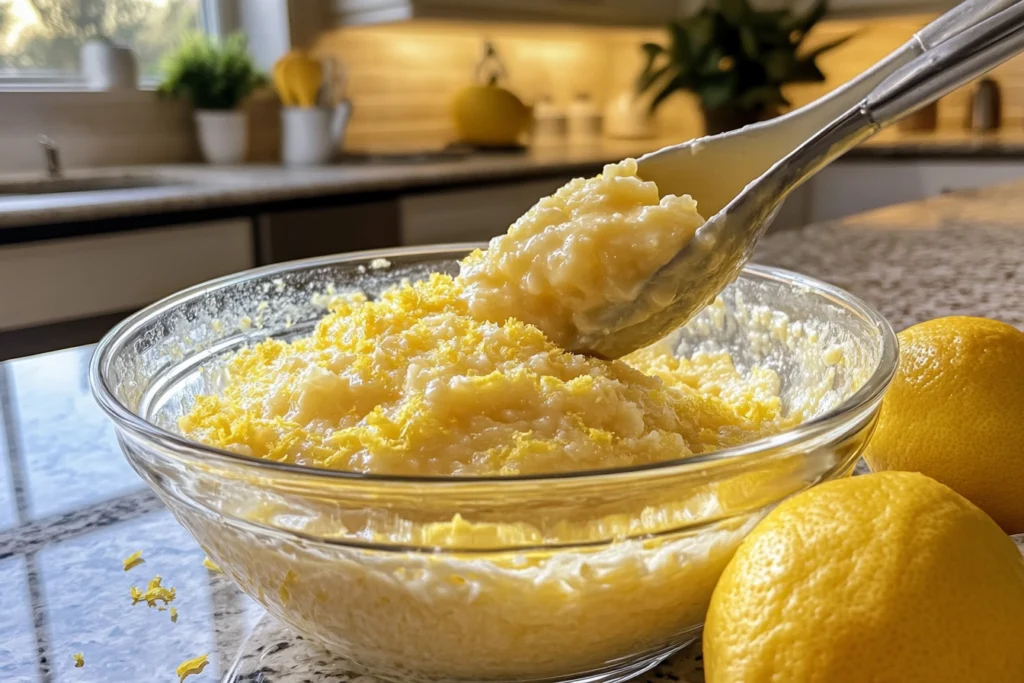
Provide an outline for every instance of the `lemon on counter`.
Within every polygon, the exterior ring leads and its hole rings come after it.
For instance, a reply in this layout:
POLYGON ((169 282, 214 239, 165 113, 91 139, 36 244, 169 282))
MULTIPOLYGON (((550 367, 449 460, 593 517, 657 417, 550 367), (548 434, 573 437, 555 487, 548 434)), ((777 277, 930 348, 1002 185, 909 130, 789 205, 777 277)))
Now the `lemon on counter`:
POLYGON ((897 470, 922 472, 956 490, 984 510, 1009 534, 1024 533, 1024 429, 1021 422, 1024 411, 1024 334, 1009 324, 990 319, 969 317, 945 317, 912 326, 899 334, 900 358, 898 372, 882 403, 879 424, 863 456, 873 471, 897 470))
POLYGON ((789 499, 768 515, 743 542, 714 590, 704 632, 704 658, 707 683, 979 683, 1024 682, 1024 563, 1013 542, 982 511, 949 488, 917 473, 888 472, 828 482, 789 499))
POLYGON ((452 118, 460 142, 483 147, 505 147, 517 145, 522 134, 526 132, 531 122, 532 112, 516 95, 499 85, 499 80, 506 77, 506 70, 494 45, 489 41, 484 41, 483 55, 476 66, 476 76, 477 84, 466 87, 457 93, 452 102, 452 118))
POLYGON ((530 110, 511 92, 495 84, 467 86, 455 96, 453 103, 452 113, 457 133, 460 141, 479 146, 509 146, 517 144, 520 136, 528 127, 530 120, 530 110))

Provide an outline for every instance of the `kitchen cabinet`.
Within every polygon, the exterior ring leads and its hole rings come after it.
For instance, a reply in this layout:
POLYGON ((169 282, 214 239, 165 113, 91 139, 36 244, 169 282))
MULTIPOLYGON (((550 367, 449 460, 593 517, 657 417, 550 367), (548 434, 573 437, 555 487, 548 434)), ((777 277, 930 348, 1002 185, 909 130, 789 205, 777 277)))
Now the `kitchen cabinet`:
POLYGON ((391 247, 399 244, 398 201, 395 197, 378 200, 314 208, 270 212, 257 216, 257 257, 260 265, 331 254, 391 247))
POLYGON ((814 223, 839 218, 885 206, 917 200, 951 191, 977 188, 1017 179, 1024 178, 1024 161, 975 160, 953 161, 925 160, 847 160, 837 162, 823 170, 809 181, 809 189, 805 199, 806 210, 805 223, 814 223))
POLYGON ((459 242, 483 242, 508 230, 509 226, 541 198, 549 195, 571 179, 567 176, 475 188, 451 190, 404 196, 400 201, 401 241, 402 245, 417 245, 459 242))
POLYGON ((0 290, 6 294, 0 298, 0 332, 136 309, 181 289, 203 281, 252 267, 254 260, 251 221, 242 217, 187 225, 0 246, 0 290))
POLYGON ((383 23, 419 19, 456 19, 490 21, 514 21, 633 26, 659 26, 677 15, 682 3, 678 0, 571 0, 384 0, 331 0, 331 7, 335 23, 351 25, 383 23))

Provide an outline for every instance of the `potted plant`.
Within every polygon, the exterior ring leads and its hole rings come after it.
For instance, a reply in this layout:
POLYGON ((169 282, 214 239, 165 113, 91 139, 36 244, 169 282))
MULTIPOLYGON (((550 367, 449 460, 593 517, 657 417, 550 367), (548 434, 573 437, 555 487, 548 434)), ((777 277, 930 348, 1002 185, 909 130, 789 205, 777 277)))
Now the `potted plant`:
POLYGON ((638 93, 651 95, 650 108, 652 112, 675 91, 689 91, 698 96, 708 134, 717 134, 772 117, 788 102, 781 88, 788 83, 819 82, 826 80, 815 61, 819 55, 844 43, 850 36, 834 40, 802 54, 801 47, 807 34, 827 12, 827 0, 818 0, 804 13, 798 14, 788 10, 759 11, 752 8, 747 0, 718 0, 692 16, 668 24, 670 40, 668 47, 649 42, 641 46, 646 56, 645 67, 637 82, 638 93))
POLYGON ((188 99, 194 107, 200 147, 208 163, 229 164, 244 162, 248 149, 246 113, 238 107, 248 95, 266 82, 265 76, 256 68, 248 51, 245 38, 237 33, 221 41, 196 32, 186 37, 178 48, 166 57, 162 65, 164 76, 158 91, 164 95, 188 99))

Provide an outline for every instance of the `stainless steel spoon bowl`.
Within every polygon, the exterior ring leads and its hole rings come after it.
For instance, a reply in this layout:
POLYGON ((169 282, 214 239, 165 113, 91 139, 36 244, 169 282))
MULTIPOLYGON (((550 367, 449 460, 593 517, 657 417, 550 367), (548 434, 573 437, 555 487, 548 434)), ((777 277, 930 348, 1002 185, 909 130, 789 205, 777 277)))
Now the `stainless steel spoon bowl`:
POLYGON ((891 123, 966 83, 1024 49, 1024 3, 1019 0, 969 0, 924 28, 914 39, 844 87, 784 117, 719 136, 704 138, 654 152, 639 159, 639 176, 657 183, 662 194, 691 194, 704 215, 713 214, 685 247, 642 286, 634 300, 589 311, 578 319, 578 334, 569 349, 612 359, 652 343, 687 321, 736 277, 787 196, 821 168, 891 123))

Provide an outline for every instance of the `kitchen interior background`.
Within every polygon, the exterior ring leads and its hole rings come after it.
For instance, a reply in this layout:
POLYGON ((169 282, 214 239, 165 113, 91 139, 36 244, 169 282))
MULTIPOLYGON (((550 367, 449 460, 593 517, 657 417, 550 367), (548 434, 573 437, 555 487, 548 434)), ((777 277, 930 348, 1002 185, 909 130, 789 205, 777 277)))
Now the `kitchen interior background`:
MULTIPOLYGON (((323 31, 310 42, 313 54, 340 58, 348 71, 347 93, 355 108, 346 136, 345 149, 430 148, 455 139, 449 112, 452 96, 471 81, 485 39, 492 40, 508 70, 507 86, 529 105, 544 97, 563 107, 579 94, 588 95, 601 110, 613 97, 631 89, 642 66, 641 43, 666 41, 664 29, 562 26, 539 23, 498 23, 418 20, 393 24, 341 27, 323 31)), ((117 95, 76 93, 71 101, 64 92, 7 92, 0 90, 0 171, 19 171, 39 165, 35 137, 42 130, 59 139, 67 167, 121 164, 190 162, 199 160, 189 109, 184 102, 158 101, 148 92, 117 95)), ((860 19, 824 19, 807 39, 807 48, 850 33, 850 41, 818 58, 827 79, 825 83, 788 86, 786 93, 797 107, 846 82, 910 38, 916 30, 935 17, 936 13, 898 13, 899 3, 892 4, 897 13, 860 19)), ((279 160, 279 103, 269 89, 250 97, 250 161, 273 162, 279 160)), ((658 138, 681 141, 703 133, 700 114, 694 98, 678 92, 659 108, 656 117, 658 138)), ((989 74, 999 83, 1002 97, 1002 129, 1009 130, 1024 127, 1024 57, 1018 57, 989 74)), ((963 88, 941 100, 938 106, 938 131, 964 130, 972 88, 963 88)))
MULTIPOLYGON (((632 88, 643 65, 641 43, 666 41, 664 30, 493 24, 461 24, 450 22, 339 28, 322 35, 313 47, 317 52, 342 58, 350 70, 350 96, 356 105, 348 136, 352 146, 447 142, 454 137, 448 112, 452 95, 467 82, 484 37, 493 41, 506 63, 509 76, 508 86, 528 103, 546 97, 565 107, 578 94, 587 94, 600 105, 632 88)), ((789 86, 787 93, 795 107, 807 103, 851 79, 901 45, 936 15, 915 13, 867 19, 825 19, 808 38, 807 48, 853 33, 850 41, 819 58, 819 64, 827 79, 825 83, 789 86)), ((659 137, 686 139, 702 134, 701 116, 695 98, 680 94, 670 98, 656 114, 659 137)), ((1024 118, 1024 57, 1006 63, 993 74, 1002 87, 1004 127, 1020 127, 1024 118)), ((963 129, 971 91, 965 88, 943 99, 939 105, 939 128, 963 129)))
MULTIPOLYGON (((0 0, 0 291, 19 291, 19 297, 0 297, 0 360, 95 341, 124 315, 187 286, 251 267, 311 256, 402 245, 484 241, 500 233, 535 202, 576 175, 591 175, 606 163, 702 135, 704 121, 694 96, 676 93, 658 109, 651 137, 624 141, 605 138, 531 140, 531 148, 485 153, 464 147, 455 154, 414 154, 442 148, 457 139, 451 113, 454 96, 474 83, 485 42, 493 43, 508 73, 504 85, 529 105, 546 99, 564 109, 585 94, 598 114, 630 93, 643 66, 641 44, 667 41, 668 31, 654 24, 702 6, 701 0, 219 0, 0 0), (61 79, 11 80, 11 55, 19 56, 18 21, 39 20, 39 8, 60 7, 71 18, 80 7, 191 10, 193 23, 219 36, 240 27, 259 67, 266 72, 292 47, 343 63, 347 75, 344 93, 355 110, 344 135, 345 157, 297 169, 284 167, 281 152, 281 105, 273 87, 262 88, 245 101, 249 165, 203 165, 192 108, 186 100, 158 98, 151 79, 136 87, 96 92, 85 87, 78 50, 90 34, 75 26, 58 26, 65 69, 61 79), (47 169, 40 133, 55 141, 68 180, 143 178, 141 185, 94 191, 64 190, 47 169), (444 18, 352 25, 346 7, 391 13, 396 8, 447 8, 444 18), (235 19, 211 28, 205 19, 234 6, 235 19), (604 11, 619 22, 583 22, 591 11, 604 11), (498 21, 486 11, 497 7, 516 20, 498 21), (653 7, 656 21, 637 19, 653 7)), ((992 72, 1002 94, 994 107, 1002 116, 998 133, 977 134, 966 130, 977 84, 946 96, 937 106, 936 130, 928 132, 885 131, 881 145, 863 148, 831 165, 788 199, 772 230, 794 229, 944 193, 1024 178, 1024 56, 992 72)), ((852 34, 853 39, 817 58, 826 82, 787 87, 786 94, 796 107, 844 83, 908 40, 923 25, 956 2, 949 0, 831 0, 833 10, 808 36, 804 50, 852 34)), ((151 17, 147 29, 167 51, 181 35, 151 17)), ((812 0, 751 0, 757 8, 788 6, 802 12, 812 0)), ((135 41, 147 75, 155 76, 156 51, 135 41)))

